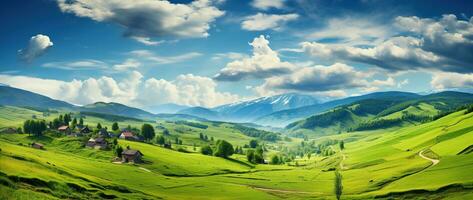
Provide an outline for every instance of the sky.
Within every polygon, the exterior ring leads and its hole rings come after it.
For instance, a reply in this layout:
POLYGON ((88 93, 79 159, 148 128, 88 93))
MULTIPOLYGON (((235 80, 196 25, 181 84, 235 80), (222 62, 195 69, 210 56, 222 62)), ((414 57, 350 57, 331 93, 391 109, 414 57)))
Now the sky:
POLYGON ((128 1, 120 0, 17 0, 4 2, 0 9, 1 26, 0 35, 0 83, 38 93, 78 105, 85 105, 99 101, 124 103, 135 107, 146 108, 168 103, 192 106, 214 107, 219 105, 266 96, 288 93, 308 94, 323 100, 328 100, 381 91, 402 91, 422 93, 432 91, 467 89, 473 87, 473 1, 439 1, 337 0, 333 1, 313 0, 209 0, 179 1, 141 0, 128 1))

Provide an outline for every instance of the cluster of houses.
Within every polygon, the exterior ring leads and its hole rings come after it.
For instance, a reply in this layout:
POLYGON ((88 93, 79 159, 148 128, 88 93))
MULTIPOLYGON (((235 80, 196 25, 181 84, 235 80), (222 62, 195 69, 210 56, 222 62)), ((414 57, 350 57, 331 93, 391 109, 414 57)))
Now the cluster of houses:
MULTIPOLYGON (((106 138, 113 137, 119 137, 117 138, 133 141, 144 141, 144 138, 124 128, 119 135, 116 135, 107 131, 107 129, 103 128, 98 131, 98 135, 96 138, 92 137, 87 141, 86 146, 92 148, 97 149, 104 150, 108 148, 108 143, 106 138)), ((62 126, 57 129, 60 132, 66 135, 74 137, 81 137, 87 134, 93 132, 86 126, 82 126, 78 125, 75 130, 71 130, 70 126, 62 126)), ((124 162, 142 163, 142 159, 143 154, 138 150, 131 149, 127 148, 122 153, 121 161, 124 162)), ((43 145, 38 143, 33 143, 32 147, 40 149, 43 149, 43 145)))

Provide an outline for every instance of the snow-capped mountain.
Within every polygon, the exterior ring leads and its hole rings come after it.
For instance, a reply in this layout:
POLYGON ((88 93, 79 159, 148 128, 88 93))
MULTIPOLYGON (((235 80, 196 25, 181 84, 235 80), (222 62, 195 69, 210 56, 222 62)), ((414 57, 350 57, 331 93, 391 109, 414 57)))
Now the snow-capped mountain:
POLYGON ((219 113, 227 120, 241 122, 245 122, 253 120, 257 118, 274 112, 288 109, 292 109, 315 104, 320 102, 315 98, 308 95, 304 95, 293 93, 285 94, 267 97, 263 97, 256 99, 248 101, 240 102, 219 106, 211 109, 219 113))

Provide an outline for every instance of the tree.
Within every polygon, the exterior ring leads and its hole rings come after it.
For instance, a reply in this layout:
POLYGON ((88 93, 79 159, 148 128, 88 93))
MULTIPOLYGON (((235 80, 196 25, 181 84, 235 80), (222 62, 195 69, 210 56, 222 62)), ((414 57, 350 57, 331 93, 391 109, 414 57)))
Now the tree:
POLYGON ((170 135, 169 130, 168 129, 164 129, 163 134, 164 135, 170 135))
POLYGON ((199 133, 199 137, 202 141, 204 138, 203 133, 199 133))
POLYGON ((115 121, 112 125, 112 130, 114 131, 118 131, 119 129, 118 123, 116 122, 115 121))
POLYGON ((335 177, 334 190, 337 200, 340 200, 340 196, 341 198, 343 188, 342 183, 342 175, 337 171, 335 171, 335 177))
POLYGON ((342 141, 344 140, 340 141, 339 146, 341 150, 344 150, 345 146, 344 148, 344 141, 342 141))
POLYGON ((250 148, 256 148, 258 145, 258 141, 254 139, 250 140, 249 144, 250 148))
POLYGON ((271 158, 271 164, 275 165, 280 164, 280 160, 278 156, 277 155, 273 155, 271 158))
POLYGON ((210 139, 212 141, 214 141, 214 137, 212 135, 210 139))
POLYGON ((154 138, 155 136, 155 131, 152 125, 148 124, 146 124, 146 123, 142 125, 141 130, 141 134, 144 138, 144 139, 148 141, 154 138))
POLYGON ((156 139, 156 143, 162 146, 163 145, 165 144, 165 138, 162 136, 158 136, 156 139))
POLYGON ((208 141, 208 136, 206 135, 204 135, 204 140, 207 141, 208 141))
POLYGON ((247 155, 246 153, 247 159, 248 161, 252 163, 254 163, 254 155, 255 151, 253 150, 247 150, 247 155))
POLYGON ((121 157, 122 151, 123 153, 123 148, 121 146, 117 146, 115 150, 115 153, 117 157, 121 157))
POLYGON ((96 128, 100 130, 101 128, 102 130, 102 126, 99 122, 96 127, 96 128))
POLYGON ((82 116, 79 120, 79 125, 83 125, 84 122, 82 116))
POLYGON ((65 114, 63 120, 64 120, 64 124, 67 125, 69 125, 70 120, 71 122, 71 118, 70 114, 65 114))
POLYGON ((72 125, 75 125, 73 126, 77 125, 77 118, 75 116, 74 119, 72 121, 72 125))
POLYGON ((224 140, 218 140, 216 144, 216 150, 214 155, 219 157, 228 158, 228 156, 229 156, 233 155, 234 151, 232 144, 224 140))
POLYGON ((177 136, 175 139, 175 144, 179 144, 179 140, 177 136))
POLYGON ((213 153, 213 151, 211 147, 207 145, 203 146, 201 149, 201 153, 205 155, 212 155, 213 153))
POLYGON ((38 136, 42 135, 43 131, 45 131, 47 128, 46 122, 44 120, 38 121, 40 120, 26 120, 23 125, 23 129, 25 133, 32 134, 36 136, 38 136))

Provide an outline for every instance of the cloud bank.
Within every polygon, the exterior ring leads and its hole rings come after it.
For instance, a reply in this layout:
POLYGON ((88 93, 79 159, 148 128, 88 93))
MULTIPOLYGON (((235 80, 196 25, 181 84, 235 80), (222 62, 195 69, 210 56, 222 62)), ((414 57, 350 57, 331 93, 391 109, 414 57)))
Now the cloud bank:
POLYGON ((80 105, 85 105, 99 101, 110 102, 116 102, 138 107, 144 107, 157 105, 167 103, 174 103, 192 106, 201 106, 210 107, 233 102, 239 100, 238 96, 230 93, 217 91, 215 82, 210 78, 198 76, 190 74, 180 75, 174 80, 170 81, 162 79, 148 78, 150 79, 143 79, 143 75, 136 71, 132 71, 128 76, 120 80, 105 76, 97 78, 90 78, 83 80, 64 81, 24 76, 0 75, 0 82, 4 84, 38 93, 57 99, 80 105))

